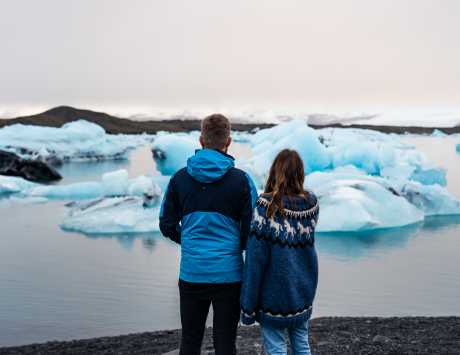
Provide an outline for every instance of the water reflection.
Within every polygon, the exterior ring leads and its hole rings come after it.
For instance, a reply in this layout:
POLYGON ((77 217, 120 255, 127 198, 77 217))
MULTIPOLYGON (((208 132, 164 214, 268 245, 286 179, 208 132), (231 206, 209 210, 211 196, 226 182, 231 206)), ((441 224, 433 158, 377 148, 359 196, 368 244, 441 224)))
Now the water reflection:
POLYGON ((320 254, 329 254, 341 259, 347 260, 361 258, 372 258, 374 251, 381 252, 390 249, 401 248, 405 246, 410 238, 416 235, 422 224, 418 224, 400 228, 384 229, 372 231, 358 232, 318 233, 316 236, 316 243, 318 251, 320 254))
POLYGON ((457 229, 460 224, 460 216, 437 216, 427 217, 423 222, 413 225, 400 228, 384 229, 372 231, 358 232, 317 233, 316 238, 316 244, 319 254, 326 254, 331 255, 341 260, 349 260, 374 257, 376 252, 380 254, 388 251, 400 248, 404 248, 411 239, 433 234, 434 232, 442 236, 445 231, 457 229))
POLYGON ((154 251, 156 247, 158 238, 164 238, 160 233, 142 233, 102 234, 90 234, 75 232, 70 232, 63 230, 67 233, 72 234, 76 236, 83 236, 90 239, 95 240, 112 239, 116 241, 124 250, 131 251, 137 241, 141 242, 143 247, 150 252, 154 251))

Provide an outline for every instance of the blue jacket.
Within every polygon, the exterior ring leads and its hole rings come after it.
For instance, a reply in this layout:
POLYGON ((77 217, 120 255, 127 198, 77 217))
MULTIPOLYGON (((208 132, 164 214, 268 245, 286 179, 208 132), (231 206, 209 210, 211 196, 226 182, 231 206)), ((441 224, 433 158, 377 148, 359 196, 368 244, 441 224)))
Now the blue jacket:
POLYGON ((284 197, 283 204, 285 211, 284 217, 276 213, 273 219, 266 218, 266 211, 271 199, 271 195, 262 195, 257 201, 257 206, 254 211, 250 235, 248 240, 241 296, 242 320, 243 324, 251 324, 255 321, 281 327, 287 327, 298 324, 310 318, 318 280, 318 266, 317 255, 314 247, 315 229, 319 212, 317 197, 310 191, 307 198, 301 197, 284 197))
POLYGON ((234 167, 234 158, 220 151, 209 149, 196 150, 195 155, 188 159, 186 168, 179 170, 171 179, 164 197, 160 213, 160 229, 163 235, 181 244, 180 280, 197 283, 229 283, 241 281, 243 268, 242 251, 245 247, 247 238, 249 234, 253 207, 257 196, 257 192, 252 181, 246 173, 234 167))

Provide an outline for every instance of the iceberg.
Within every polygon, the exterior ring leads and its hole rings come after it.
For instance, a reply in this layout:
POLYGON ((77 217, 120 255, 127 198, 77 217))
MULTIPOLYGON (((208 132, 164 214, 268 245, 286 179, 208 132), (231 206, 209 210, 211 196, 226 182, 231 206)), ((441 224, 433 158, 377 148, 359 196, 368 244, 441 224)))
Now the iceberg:
POLYGON ((423 221, 424 213, 399 194, 388 184, 383 179, 352 172, 316 172, 307 176, 305 183, 306 190, 311 189, 318 196, 321 210, 320 216, 317 228, 317 232, 354 231, 359 231, 400 227, 417 223, 423 221))
POLYGON ((111 172, 102 175, 101 181, 96 181, 82 182, 64 185, 44 185, 27 181, 22 178, 7 176, 0 176, 0 194, 16 194, 20 197, 41 197, 49 199, 68 200, 70 199, 81 200, 115 196, 144 196, 146 195, 159 200, 162 190, 166 188, 168 182, 168 178, 159 176, 146 176, 142 175, 135 178, 129 179, 127 171, 123 169, 111 172))
POLYGON ((20 193, 20 192, 29 190, 34 187, 39 185, 38 184, 31 182, 19 177, 7 176, 0 175, 0 196, 7 194, 20 193))
POLYGON ((164 175, 172 175, 180 169, 186 166, 187 159, 194 154, 195 150, 200 148, 198 140, 198 133, 184 134, 169 134, 162 132, 156 137, 151 148, 152 152, 158 171, 164 175))
POLYGON ((405 198, 412 204, 424 212, 425 216, 454 215, 460 214, 460 199, 452 195, 443 187, 439 185, 426 185, 413 181, 409 181, 399 187, 398 193, 405 198))
POLYGON ((446 133, 441 130, 437 129, 434 129, 431 135, 431 136, 436 137, 446 137, 447 135, 446 133))
POLYGON ((236 164, 241 168, 247 171, 251 176, 255 182, 258 188, 262 188, 263 183, 269 171, 271 164, 278 152, 284 149, 296 149, 303 159, 306 173, 320 170, 324 170, 330 167, 331 163, 331 158, 330 154, 326 148, 321 142, 317 131, 306 125, 304 121, 296 120, 270 128, 261 130, 251 136, 247 136, 248 141, 252 148, 253 156, 248 159, 240 159, 236 164))
POLYGON ((149 137, 142 135, 132 137, 125 135, 110 135, 105 132, 103 128, 93 123, 83 120, 80 120, 68 123, 59 128, 37 126, 17 124, 5 127, 0 129, 0 148, 17 154, 22 158, 27 159, 39 159, 53 163, 57 163, 65 161, 99 160, 110 159, 126 159, 128 151, 139 145, 148 141, 149 137))
POLYGON ((102 197, 134 195, 141 196, 145 194, 159 197, 161 194, 161 189, 153 177, 140 176, 133 179, 128 179, 128 172, 123 169, 105 174, 103 174, 100 182, 94 181, 77 183, 65 185, 42 185, 36 186, 22 192, 30 196, 35 196, 46 197, 52 199, 92 199, 102 197))
POLYGON ((87 202, 73 202, 66 205, 69 209, 61 225, 62 230, 80 232, 86 234, 125 234, 155 232, 159 230, 159 221, 158 223, 159 207, 154 207, 142 197, 136 196, 123 197, 105 198, 87 202))
POLYGON ((305 122, 297 120, 286 123, 267 129, 261 130, 246 138, 252 148, 253 156, 248 159, 240 159, 237 163, 239 167, 248 171, 255 181, 260 189, 261 188, 274 158, 279 151, 286 148, 297 150, 304 161, 306 174, 317 171, 331 171, 338 168, 352 165, 370 175, 406 180, 411 179, 427 185, 438 184, 446 186, 446 172, 442 169, 432 166, 424 155, 411 146, 401 141, 399 135, 389 134, 363 129, 326 128, 315 130, 307 126, 305 122))

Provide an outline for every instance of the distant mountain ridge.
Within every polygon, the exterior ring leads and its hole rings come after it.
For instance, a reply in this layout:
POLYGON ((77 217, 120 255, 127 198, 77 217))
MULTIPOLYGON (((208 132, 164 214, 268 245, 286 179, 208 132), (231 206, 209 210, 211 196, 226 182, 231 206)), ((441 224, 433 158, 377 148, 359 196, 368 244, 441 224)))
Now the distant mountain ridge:
MULTIPOLYGON (((140 134, 145 133, 150 134, 154 134, 159 131, 182 132, 186 132, 200 129, 200 120, 195 120, 191 119, 183 120, 179 119, 167 120, 136 121, 124 118, 113 116, 106 113, 83 109, 80 109, 68 106, 59 106, 35 115, 25 116, 9 119, 0 119, 0 128, 6 126, 14 124, 35 125, 53 127, 60 127, 64 124, 81 119, 97 124, 105 129, 106 133, 115 134, 121 133, 128 134, 140 134)), ((241 124, 232 124, 233 129, 239 131, 249 131, 258 128, 265 128, 272 127, 272 124, 241 124)))
MULTIPOLYGON (((76 108, 68 106, 59 106, 35 115, 25 116, 9 119, 0 119, 0 128, 14 124, 35 125, 53 127, 60 127, 64 124, 80 119, 83 119, 99 125, 104 128, 107 133, 112 134, 124 133, 125 134, 154 134, 159 131, 180 132, 187 132, 200 129, 200 119, 182 119, 137 121, 125 118, 121 118, 102 112, 76 108)), ((400 126, 353 124, 348 125, 337 123, 325 125, 309 125, 315 128, 335 127, 338 128, 357 128, 374 130, 386 133, 391 133, 402 134, 406 133, 423 134, 431 134, 435 130, 439 130, 447 134, 460 133, 460 126, 452 127, 438 127, 400 126)), ((251 131, 257 128, 271 128, 275 124, 267 123, 232 123, 232 129, 238 131, 251 131)))

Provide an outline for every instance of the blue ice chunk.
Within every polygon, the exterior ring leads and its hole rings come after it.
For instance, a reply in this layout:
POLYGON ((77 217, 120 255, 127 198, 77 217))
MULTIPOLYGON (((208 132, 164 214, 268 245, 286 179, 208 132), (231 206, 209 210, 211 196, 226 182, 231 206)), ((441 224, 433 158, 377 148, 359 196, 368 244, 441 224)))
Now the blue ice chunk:
POLYGON ((152 150, 153 157, 156 163, 157 169, 162 175, 172 175, 180 169, 186 166, 187 159, 194 154, 195 150, 200 148, 198 137, 193 135, 181 134, 161 134, 153 141, 152 150))
POLYGON ((317 231, 321 232, 344 231, 359 231, 398 227, 418 223, 424 219, 424 213, 418 208, 409 202, 403 197, 398 195, 384 179, 361 174, 328 172, 316 172, 307 176, 305 183, 305 188, 313 190, 318 197, 321 211, 317 231))
POLYGON ((6 176, 0 175, 0 195, 7 194, 19 193, 23 191, 26 191, 36 186, 39 186, 39 184, 31 182, 19 177, 10 176, 6 176))
POLYGON ((375 175, 379 175, 384 168, 390 166, 394 166, 396 162, 396 155, 393 147, 379 143, 369 142, 361 142, 363 141, 352 144, 342 145, 335 148, 330 148, 333 152, 333 166, 337 167, 349 165, 353 165, 365 171, 369 174, 375 175))
POLYGON ((418 182, 410 181, 401 186, 398 192, 410 202, 424 212, 425 216, 444 215, 460 215, 460 199, 450 194, 447 189, 439 185, 425 185, 418 182))
POLYGON ((448 135, 442 131, 438 129, 434 129, 431 135, 431 136, 436 137, 444 137, 448 135))
POLYGON ((442 186, 447 186, 446 170, 439 168, 427 168, 425 169, 421 167, 417 167, 410 177, 411 180, 417 181, 425 185, 429 185, 438 184, 442 186))
POLYGON ((252 157, 248 159, 239 161, 237 165, 248 172, 255 182, 258 188, 260 188, 267 175, 272 162, 278 153, 284 149, 295 149, 303 159, 305 172, 309 172, 327 169, 331 164, 331 157, 325 146, 320 141, 319 136, 316 131, 306 125, 304 121, 297 120, 287 123, 259 131, 249 138, 253 153, 252 157))

